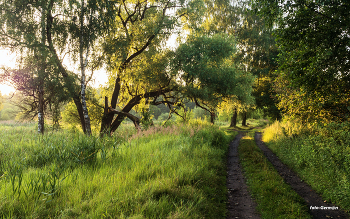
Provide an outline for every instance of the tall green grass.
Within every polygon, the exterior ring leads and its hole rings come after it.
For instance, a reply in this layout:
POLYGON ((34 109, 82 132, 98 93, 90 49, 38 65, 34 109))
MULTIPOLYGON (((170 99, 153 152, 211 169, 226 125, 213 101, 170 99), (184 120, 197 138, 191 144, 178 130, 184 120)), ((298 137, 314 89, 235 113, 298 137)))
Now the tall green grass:
POLYGON ((158 128, 151 128, 142 132, 138 132, 123 130, 112 137, 101 138, 89 137, 76 133, 62 131, 40 136, 30 129, 11 129, 0 127, 4 135, 0 142, 0 218, 206 218, 225 217, 226 211, 226 153, 230 137, 216 126, 187 125, 158 128))
POLYGON ((309 184, 319 193, 323 196, 324 200, 333 202, 348 212, 350 211, 350 122, 345 122, 340 124, 332 123, 327 125, 307 127, 295 121, 291 122, 276 122, 264 130, 263 139, 267 144, 277 155, 285 163, 293 169, 309 184))

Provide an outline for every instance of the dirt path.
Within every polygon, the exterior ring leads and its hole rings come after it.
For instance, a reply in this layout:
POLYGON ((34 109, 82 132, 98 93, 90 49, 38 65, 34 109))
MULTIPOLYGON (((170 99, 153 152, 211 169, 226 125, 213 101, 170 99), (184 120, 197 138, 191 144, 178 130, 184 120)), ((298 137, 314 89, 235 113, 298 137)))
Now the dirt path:
POLYGON ((228 156, 227 178, 228 200, 228 206, 227 204, 228 211, 228 215, 227 219, 234 219, 238 218, 247 219, 256 219, 260 218, 255 210, 256 205, 251 197, 243 175, 241 166, 239 161, 238 150, 239 142, 244 134, 243 132, 239 132, 239 133, 235 138, 230 144, 228 156))
POLYGON ((261 133, 255 132, 255 139, 256 143, 270 162, 271 162, 278 172, 284 179, 305 201, 308 205, 310 214, 315 218, 319 219, 342 218, 349 218, 349 216, 344 212, 340 210, 336 210, 310 209, 313 207, 337 207, 329 203, 325 203, 319 195, 314 191, 312 189, 308 184, 304 182, 292 171, 277 158, 269 148, 268 149, 261 140, 261 133))

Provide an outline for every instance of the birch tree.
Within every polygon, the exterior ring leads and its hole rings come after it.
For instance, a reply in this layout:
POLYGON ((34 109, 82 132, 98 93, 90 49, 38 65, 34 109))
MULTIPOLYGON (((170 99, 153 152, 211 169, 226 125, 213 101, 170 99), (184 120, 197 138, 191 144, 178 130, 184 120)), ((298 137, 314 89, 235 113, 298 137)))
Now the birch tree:
MULTIPOLYGON (((87 78, 86 73, 86 69, 95 70, 100 64, 102 59, 101 56, 96 54, 97 49, 93 48, 95 42, 99 39, 103 39, 103 34, 106 26, 109 26, 109 19, 113 20, 113 16, 104 16, 108 11, 106 8, 109 2, 101 1, 90 1, 86 4, 82 1, 67 0, 63 1, 52 0, 46 1, 38 1, 19 0, 15 1, 0 1, 0 8, 1 13, 0 22, 0 40, 1 46, 6 47, 18 52, 32 50, 41 51, 42 60, 36 63, 42 67, 40 72, 44 72, 45 63, 50 62, 50 65, 54 65, 58 73, 62 76, 65 87, 76 106, 84 132, 88 134, 92 132, 89 123, 89 117, 84 98, 86 85, 91 79, 91 75, 87 78), (75 75, 80 68, 80 83, 77 83, 75 75), (95 58, 88 63, 88 56, 95 58), (80 65, 78 61, 80 57, 80 65)), ((38 115, 42 119, 41 106, 38 115)), ((43 91, 40 89, 40 96, 43 91)))

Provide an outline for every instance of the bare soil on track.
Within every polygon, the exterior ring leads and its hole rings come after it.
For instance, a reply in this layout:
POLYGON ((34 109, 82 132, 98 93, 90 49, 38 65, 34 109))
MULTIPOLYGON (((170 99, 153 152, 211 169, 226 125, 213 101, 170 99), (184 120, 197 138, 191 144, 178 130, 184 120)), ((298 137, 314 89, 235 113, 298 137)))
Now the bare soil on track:
POLYGON ((251 196, 248 190, 239 160, 238 150, 239 142, 244 134, 243 132, 239 132, 239 134, 235 138, 230 144, 228 155, 227 176, 228 201, 227 207, 228 209, 228 214, 227 219, 256 219, 260 218, 256 210, 256 205, 251 196))

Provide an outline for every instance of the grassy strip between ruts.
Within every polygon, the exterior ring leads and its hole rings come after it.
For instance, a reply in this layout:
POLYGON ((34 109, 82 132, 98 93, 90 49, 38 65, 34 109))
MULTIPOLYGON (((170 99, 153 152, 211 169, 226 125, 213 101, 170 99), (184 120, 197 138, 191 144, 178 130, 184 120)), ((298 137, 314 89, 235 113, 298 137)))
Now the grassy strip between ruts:
POLYGON ((247 180, 248 187, 257 203, 257 209, 262 218, 270 219, 271 218, 279 218, 283 219, 292 218, 311 218, 306 205, 300 196, 293 191, 283 180, 283 179, 277 172, 272 165, 266 158, 261 151, 256 145, 252 137, 246 136, 241 139, 239 147, 239 152, 242 166, 244 169, 244 174, 247 180))
MULTIPOLYGON (((34 134, 22 134, 22 138, 14 138, 9 141, 4 137, 0 143, 0 153, 2 160, 0 168, 0 218, 180 218, 224 218, 226 214, 227 191, 226 186, 226 154, 230 137, 214 126, 199 128, 188 126, 171 126, 137 133, 120 143, 116 137, 100 139, 82 135, 65 133, 65 135, 59 133, 46 136, 42 139, 36 138, 34 134)), ((8 133, 14 130, 3 130, 8 133)), ((24 129, 19 133, 26 133, 24 129)))

